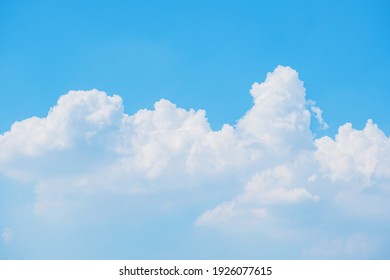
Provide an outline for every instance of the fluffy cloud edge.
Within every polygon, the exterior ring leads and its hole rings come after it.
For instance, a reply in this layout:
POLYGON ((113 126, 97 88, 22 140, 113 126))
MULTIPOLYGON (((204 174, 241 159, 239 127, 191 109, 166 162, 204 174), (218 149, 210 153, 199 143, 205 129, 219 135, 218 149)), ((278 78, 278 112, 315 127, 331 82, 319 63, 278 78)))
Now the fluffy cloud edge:
POLYGON ((362 130, 355 129, 348 123, 340 127, 334 139, 327 136, 316 139, 310 128, 311 115, 325 129, 327 125, 322 116, 322 111, 312 100, 306 101, 306 90, 296 71, 289 67, 278 66, 273 72, 268 73, 264 83, 254 83, 250 92, 253 98, 253 105, 234 125, 224 124, 220 130, 212 131, 204 110, 184 109, 165 99, 157 101, 152 110, 142 109, 132 115, 125 115, 121 97, 116 95, 110 96, 100 91, 72 91, 60 97, 57 103, 44 118, 33 117, 14 124, 11 129, 0 136, 0 172, 19 181, 28 181, 35 185, 37 195, 36 208, 38 214, 53 213, 55 208, 77 207, 92 194, 115 194, 132 196, 165 193, 174 195, 184 190, 201 194, 214 202, 214 207, 199 209, 199 215, 194 224, 198 227, 218 227, 224 230, 234 228, 238 230, 253 228, 260 230, 265 227, 283 230, 295 224, 302 225, 306 218, 292 213, 311 211, 316 208, 327 207, 333 211, 339 211, 346 217, 344 210, 357 219, 371 219, 379 216, 377 223, 383 223, 389 216, 390 211, 386 204, 390 199, 390 140, 371 119, 362 130), (366 213, 358 209, 363 201, 372 210, 366 213), (231 194, 228 199, 219 197, 218 192, 231 194))

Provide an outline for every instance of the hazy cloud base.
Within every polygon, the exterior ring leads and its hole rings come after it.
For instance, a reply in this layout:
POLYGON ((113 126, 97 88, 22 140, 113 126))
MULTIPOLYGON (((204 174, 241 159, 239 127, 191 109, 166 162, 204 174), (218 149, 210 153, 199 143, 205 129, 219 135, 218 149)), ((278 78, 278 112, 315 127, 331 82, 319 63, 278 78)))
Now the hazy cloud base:
MULTIPOLYGON (((61 243, 83 242, 86 232, 99 231, 94 244, 108 253, 90 251, 84 255, 75 249, 66 253, 23 254, 28 257, 73 258, 192 258, 389 258, 390 249, 390 140, 371 119, 362 130, 354 129, 350 123, 341 126, 334 139, 326 136, 316 139, 310 128, 311 119, 316 119, 320 127, 327 128, 320 109, 312 100, 307 100, 303 82, 299 80, 297 72, 289 67, 278 66, 262 83, 254 83, 250 91, 254 104, 234 126, 226 124, 218 131, 212 130, 203 110, 185 110, 164 99, 155 103, 153 110, 142 109, 133 115, 125 115, 121 97, 94 90, 88 91, 71 91, 61 97, 45 118, 33 117, 13 124, 10 130, 0 136, 0 173, 16 182, 33 187, 35 197, 28 206, 34 221, 23 227, 16 225, 31 217, 18 213, 18 222, 12 222, 12 210, 6 220, 27 232, 11 231, 8 224, 1 225, 5 230, 2 237, 8 247, 18 241, 11 237, 14 232, 20 236, 31 230, 36 235, 44 231, 51 236, 58 234, 61 243), (127 248, 136 241, 150 247, 123 253, 120 248, 127 248), (118 249, 110 251, 103 241, 118 249), (220 253, 210 251, 214 246, 220 253), (165 248, 161 241, 172 246, 165 248)), ((18 251, 23 252, 22 244, 18 251)))

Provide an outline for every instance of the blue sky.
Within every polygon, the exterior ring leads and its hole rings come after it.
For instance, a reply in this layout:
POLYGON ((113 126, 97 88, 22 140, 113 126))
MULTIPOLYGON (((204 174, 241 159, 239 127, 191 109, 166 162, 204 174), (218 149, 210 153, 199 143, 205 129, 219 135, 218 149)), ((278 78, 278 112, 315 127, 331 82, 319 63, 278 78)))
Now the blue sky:
POLYGON ((53 1, 1 1, 0 6, 0 138, 0 229, 3 238, 0 250, 0 258, 320 258, 389 258, 390 247, 389 230, 389 132, 390 6, 386 1, 232 1, 53 1), (17 129, 10 126, 15 122, 24 120, 17 129), (67 94, 70 90, 84 90, 77 93, 67 94), (256 82, 265 86, 255 89, 256 82), (362 202, 368 209, 359 209, 362 202), (258 197, 254 202, 247 197, 258 197))

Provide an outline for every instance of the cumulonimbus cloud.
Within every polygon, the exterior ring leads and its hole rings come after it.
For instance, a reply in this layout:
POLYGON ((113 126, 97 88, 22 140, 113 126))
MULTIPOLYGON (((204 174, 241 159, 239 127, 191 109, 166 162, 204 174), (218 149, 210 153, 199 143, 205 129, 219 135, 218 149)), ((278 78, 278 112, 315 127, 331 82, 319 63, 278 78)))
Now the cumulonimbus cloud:
POLYGON ((230 198, 210 209, 199 209, 199 217, 194 223, 198 226, 208 226, 220 228, 235 228, 239 223, 253 227, 267 223, 268 227, 283 228, 295 222, 300 223, 305 217, 288 215, 288 209, 305 209, 324 208, 340 209, 358 217, 379 219, 383 221, 390 218, 390 140, 370 119, 363 130, 355 130, 350 123, 341 126, 335 139, 325 136, 317 140, 310 129, 311 111, 323 129, 327 127, 320 108, 313 101, 307 100, 305 88, 296 71, 288 67, 279 66, 261 83, 254 83, 250 92, 253 98, 253 106, 233 125, 225 124, 220 130, 212 131, 204 110, 185 110, 164 99, 155 103, 153 110, 141 109, 133 115, 125 114, 121 97, 96 90, 84 91, 71 91, 60 97, 57 103, 44 118, 33 117, 13 124, 10 130, 0 136, 0 173, 20 181, 31 182, 36 186, 37 197, 36 208, 39 213, 51 212, 53 205, 66 205, 71 196, 73 200, 79 195, 85 198, 91 193, 105 192, 129 195, 170 192, 175 193, 192 188, 207 197, 214 184, 226 180, 236 189, 230 198), (362 212, 361 202, 370 210, 362 212))

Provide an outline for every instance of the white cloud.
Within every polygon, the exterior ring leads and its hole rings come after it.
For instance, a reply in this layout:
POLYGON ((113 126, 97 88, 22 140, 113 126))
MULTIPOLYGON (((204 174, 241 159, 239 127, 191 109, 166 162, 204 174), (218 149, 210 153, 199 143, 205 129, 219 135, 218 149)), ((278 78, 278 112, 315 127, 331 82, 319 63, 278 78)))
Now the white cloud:
MULTIPOLYGON (((355 130, 349 123, 340 128, 335 140, 325 137, 314 140, 309 129, 309 115, 305 107, 304 90, 300 83, 290 81, 299 78, 291 73, 285 78, 279 78, 276 87, 271 78, 278 73, 284 75, 280 70, 268 75, 264 84, 255 84, 252 91, 256 90, 254 107, 239 121, 237 127, 247 141, 260 142, 259 150, 266 156, 253 164, 252 174, 241 193, 205 212, 197 219, 196 226, 212 226, 224 231, 232 229, 246 231, 254 228, 277 239, 284 240, 294 237, 298 240, 312 232, 314 224, 320 227, 322 217, 326 217, 326 224, 335 235, 340 231, 354 228, 353 221, 357 219, 362 223, 388 224, 390 216, 390 184, 389 175, 390 159, 389 138, 369 119, 363 131, 355 130), (252 213, 260 210, 261 215, 257 217, 252 213), (264 102, 259 107, 257 102, 264 102), (297 118, 286 117, 293 115, 297 118), (339 229, 341 223, 343 227, 339 229)), ((353 242, 356 238, 345 240, 336 237, 331 243, 336 246, 319 245, 306 252, 306 256, 315 258, 336 257, 369 256, 374 249, 366 241, 360 248, 358 242, 353 242)), ((311 102, 307 102, 320 124, 326 129, 326 124, 322 117, 322 111, 311 102)))
POLYGON ((122 101, 120 97, 115 95, 111 97, 102 92, 95 90, 89 91, 71 91, 67 94, 60 97, 56 106, 50 109, 47 117, 41 118, 33 117, 13 124, 10 131, 6 132, 1 138, 1 160, 11 160, 19 156, 36 157, 53 150, 65 150, 83 142, 88 143, 89 138, 96 138, 98 133, 105 132, 105 129, 110 128, 119 127, 122 116, 122 101))
MULTIPOLYGON (((247 220, 250 215, 253 220, 259 220, 258 216, 252 214, 256 213, 261 213, 260 217, 264 218, 270 215, 274 218, 280 219, 274 215, 273 210, 279 207, 285 207, 304 208, 320 200, 320 196, 315 194, 310 193, 309 188, 313 188, 309 179, 311 177, 307 175, 309 170, 303 170, 304 164, 309 165, 307 162, 302 163, 298 163, 299 160, 287 165, 281 165, 255 173, 246 185, 242 193, 238 195, 231 200, 217 206, 213 209, 207 211, 201 215, 197 221, 196 225, 213 225, 224 228, 229 224, 225 222, 227 218, 230 222, 230 226, 237 226, 237 224, 241 224, 243 219, 247 220), (301 178, 307 178, 306 180, 301 178)), ((294 217, 294 219, 299 219, 299 217, 294 217)))
POLYGON ((326 136, 316 140, 310 129, 310 110, 323 128, 328 127, 322 116, 322 110, 312 101, 306 101, 305 88, 296 71, 288 67, 278 66, 273 72, 269 73, 263 83, 254 83, 250 92, 254 101, 253 105, 235 125, 225 124, 220 130, 212 131, 204 110, 184 110, 164 98, 155 103, 152 110, 141 109, 133 115, 125 115, 121 97, 98 91, 72 91, 62 96, 44 118, 33 117, 14 124, 9 131, 0 136, 0 172, 17 180, 34 184, 37 197, 35 205, 36 212, 45 215, 58 215, 70 209, 76 212, 91 200, 112 195, 129 197, 168 194, 170 208, 186 204, 175 200, 179 193, 190 194, 187 199, 198 196, 208 202, 198 207, 199 214, 195 225, 240 230, 274 228, 269 232, 282 231, 286 232, 299 226, 303 231, 315 213, 326 216, 336 211, 335 220, 350 217, 367 219, 378 218, 383 223, 390 215, 390 140, 370 119, 363 130, 355 130, 350 123, 341 126, 335 139, 326 136), (361 210, 364 202, 368 210, 361 210))
POLYGON ((6 227, 3 231, 1 237, 2 235, 3 242, 6 244, 10 242, 11 242, 12 239, 14 234, 13 230, 10 230, 12 229, 6 227))
POLYGON ((263 171, 254 175, 247 185, 243 194, 239 199, 241 201, 245 203, 251 201, 255 201, 263 205, 279 203, 296 203, 305 200, 318 200, 319 196, 311 195, 305 188, 293 186, 296 184, 293 180, 294 175, 292 170, 291 170, 286 166, 277 166, 276 168, 263 171))
POLYGON ((317 106, 315 106, 316 102, 311 100, 308 100, 307 105, 310 106, 310 109, 314 115, 314 116, 317 120, 320 125, 321 125, 322 129, 326 129, 329 128, 328 124, 325 122, 322 116, 322 110, 317 106))
POLYGON ((289 67, 278 66, 272 73, 268 73, 265 82, 261 83, 254 83, 250 92, 254 100, 254 105, 237 124, 237 130, 248 141, 252 141, 264 145, 267 150, 271 150, 275 155, 289 153, 300 149, 304 149, 311 146, 312 138, 312 134, 310 130, 310 112, 306 109, 305 92, 303 82, 299 80, 297 72, 289 67), (285 141, 288 137, 289 141, 285 141))
POLYGON ((385 178, 390 178, 390 142, 388 137, 369 119, 364 129, 360 131, 352 128, 352 124, 348 123, 340 127, 336 136, 335 140, 328 137, 324 137, 316 140, 315 143, 317 147, 316 157, 320 162, 325 170, 325 174, 329 175, 332 181, 355 181, 359 179, 361 187, 368 186, 374 177, 385 178))

